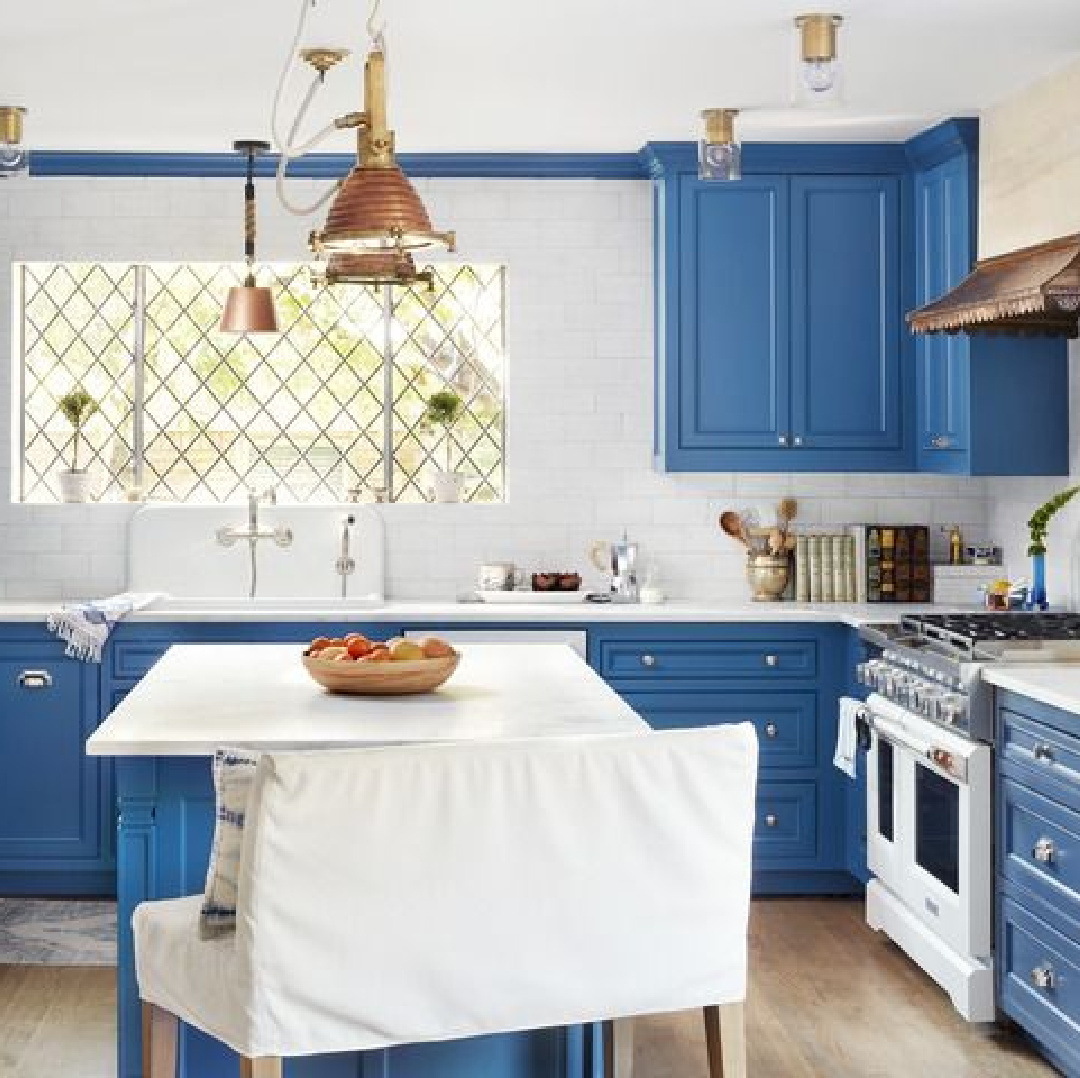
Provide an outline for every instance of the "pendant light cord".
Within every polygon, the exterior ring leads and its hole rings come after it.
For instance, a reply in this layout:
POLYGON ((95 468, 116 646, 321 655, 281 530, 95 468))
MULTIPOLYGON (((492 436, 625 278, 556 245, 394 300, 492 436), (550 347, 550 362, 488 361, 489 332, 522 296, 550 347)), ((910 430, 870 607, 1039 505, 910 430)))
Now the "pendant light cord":
POLYGON ((255 186, 254 182, 255 162, 255 151, 253 147, 249 147, 247 151, 247 168, 244 194, 245 214, 245 259, 247 270, 247 275, 245 283, 246 287, 254 287, 255 283, 254 269, 255 257, 256 221, 255 186))

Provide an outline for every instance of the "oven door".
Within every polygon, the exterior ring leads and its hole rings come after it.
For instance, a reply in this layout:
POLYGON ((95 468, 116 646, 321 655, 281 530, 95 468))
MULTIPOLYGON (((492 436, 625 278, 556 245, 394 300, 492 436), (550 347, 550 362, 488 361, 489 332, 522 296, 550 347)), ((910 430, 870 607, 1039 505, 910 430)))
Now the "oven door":
POLYGON ((992 954, 992 754, 989 746, 957 736, 887 701, 871 703, 877 757, 877 803, 884 803, 882 774, 891 776, 894 840, 887 848, 883 838, 878 840, 879 860, 886 874, 877 877, 954 952, 971 958, 986 959, 992 954))
POLYGON ((899 819, 899 774, 902 764, 900 757, 901 749, 892 741, 881 735, 875 727, 871 713, 871 737, 867 760, 867 863, 870 873, 899 897, 904 875, 903 858, 897 827, 899 819))

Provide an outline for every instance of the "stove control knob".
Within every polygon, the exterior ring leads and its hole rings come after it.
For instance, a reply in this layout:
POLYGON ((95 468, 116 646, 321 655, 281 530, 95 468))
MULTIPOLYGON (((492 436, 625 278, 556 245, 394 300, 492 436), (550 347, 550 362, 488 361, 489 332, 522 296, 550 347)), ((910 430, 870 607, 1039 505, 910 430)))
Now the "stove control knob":
POLYGON ((946 694, 941 698, 938 708, 938 716, 941 721, 952 726, 960 725, 964 716, 964 700, 959 694, 946 694))

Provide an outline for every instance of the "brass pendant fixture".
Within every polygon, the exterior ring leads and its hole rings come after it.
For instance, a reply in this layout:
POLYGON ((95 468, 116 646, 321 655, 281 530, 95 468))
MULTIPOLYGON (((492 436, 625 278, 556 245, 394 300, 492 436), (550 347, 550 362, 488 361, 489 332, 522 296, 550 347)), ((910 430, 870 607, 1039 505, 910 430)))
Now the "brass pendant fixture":
POLYGON ((269 287, 257 286, 254 269, 255 260, 256 214, 254 173, 255 157, 270 150, 269 143, 256 140, 239 140, 234 143, 234 150, 247 156, 247 167, 244 197, 245 219, 245 257, 247 272, 244 284, 229 289, 219 328, 223 332, 242 334, 280 332, 272 291, 269 287))
POLYGON ((29 169, 29 151, 24 141, 24 120, 27 113, 26 108, 19 106, 0 106, 0 178, 26 174, 29 169))
POLYGON ((326 262, 318 264, 311 274, 315 282, 326 286, 343 285, 425 285, 429 291, 434 291, 434 273, 430 267, 418 271, 411 253, 400 249, 385 249, 351 253, 341 252, 330 255, 326 262))
MULTIPOLYGON (((436 231, 416 190, 394 159, 395 133, 386 126, 386 73, 385 56, 380 43, 376 43, 366 59, 364 83, 364 112, 341 118, 338 125, 358 128, 357 164, 341 184, 330 208, 325 227, 310 234, 311 250, 319 256, 385 251, 402 253, 440 247, 451 251, 455 250, 455 233, 436 231)), ((399 257, 397 262, 404 268, 408 263, 399 257)))
POLYGON ((821 13, 801 15, 794 20, 799 40, 797 95, 810 102, 829 100, 837 96, 840 71, 838 56, 838 31, 843 21, 840 15, 821 13))

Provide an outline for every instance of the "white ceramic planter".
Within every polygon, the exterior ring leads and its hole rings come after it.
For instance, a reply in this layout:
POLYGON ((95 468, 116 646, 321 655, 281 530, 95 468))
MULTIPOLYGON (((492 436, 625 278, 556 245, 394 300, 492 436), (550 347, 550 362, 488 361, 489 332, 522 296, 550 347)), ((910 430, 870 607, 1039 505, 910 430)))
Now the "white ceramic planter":
POLYGON ((460 501, 465 477, 455 472, 450 472, 440 469, 435 471, 431 491, 432 498, 437 503, 456 503, 460 501))
POLYGON ((90 473, 85 470, 75 471, 67 470, 58 472, 61 500, 65 503, 84 503, 92 500, 92 478, 90 473))

